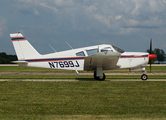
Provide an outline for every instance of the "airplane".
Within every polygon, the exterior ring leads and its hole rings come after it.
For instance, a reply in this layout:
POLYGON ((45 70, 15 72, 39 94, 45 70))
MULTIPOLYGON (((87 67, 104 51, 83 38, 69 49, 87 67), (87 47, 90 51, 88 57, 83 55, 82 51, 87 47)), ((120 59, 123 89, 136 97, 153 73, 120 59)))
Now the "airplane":
MULTIPOLYGON (((145 67, 148 63, 150 61, 156 58, 156 55, 144 52, 126 52, 123 50, 115 46, 107 44, 96 45, 94 46, 85 47, 74 49, 58 52, 43 55, 39 54, 36 50, 20 32, 14 34, 10 34, 11 39, 16 53, 18 58, 18 61, 12 61, 20 66, 27 67, 47 68, 54 69, 74 70, 79 74, 78 70, 79 71, 94 71, 94 78, 95 80, 104 81, 105 79, 105 75, 102 70, 128 69, 132 71, 136 71, 140 70, 144 73, 141 77, 142 80, 146 80, 149 78, 148 77, 145 73, 145 67)), ((151 45, 150 45, 150 51, 151 49, 151 45)))

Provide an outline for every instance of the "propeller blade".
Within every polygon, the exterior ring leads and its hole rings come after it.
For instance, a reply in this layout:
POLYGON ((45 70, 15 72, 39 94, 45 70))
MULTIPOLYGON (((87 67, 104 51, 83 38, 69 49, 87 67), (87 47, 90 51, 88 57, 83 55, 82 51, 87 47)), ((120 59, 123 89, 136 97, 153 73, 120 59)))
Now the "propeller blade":
MULTIPOLYGON (((152 39, 150 39, 150 54, 152 54, 152 39)), ((151 74, 151 70, 152 60, 150 60, 150 72, 151 74)))
POLYGON ((151 60, 149 61, 150 63, 150 74, 151 72, 151 60))
POLYGON ((152 54, 152 39, 150 39, 150 54, 152 54))
MULTIPOLYGON (((150 39, 150 54, 152 54, 152 39, 150 39)), ((149 61, 150 63, 150 74, 151 72, 151 60, 149 61)))

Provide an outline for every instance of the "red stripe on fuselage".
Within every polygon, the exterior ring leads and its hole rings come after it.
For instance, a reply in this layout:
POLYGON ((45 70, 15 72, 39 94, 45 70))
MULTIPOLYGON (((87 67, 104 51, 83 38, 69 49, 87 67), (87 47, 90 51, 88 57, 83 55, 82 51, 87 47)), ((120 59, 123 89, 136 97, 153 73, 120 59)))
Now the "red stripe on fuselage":
POLYGON ((28 61, 28 63, 32 63, 41 62, 50 62, 63 61, 72 61, 81 60, 85 60, 83 59, 74 59, 72 60, 52 60, 40 61, 28 61))
POLYGON ((119 57, 122 59, 129 58, 148 58, 150 56, 146 55, 148 56, 123 56, 119 57))

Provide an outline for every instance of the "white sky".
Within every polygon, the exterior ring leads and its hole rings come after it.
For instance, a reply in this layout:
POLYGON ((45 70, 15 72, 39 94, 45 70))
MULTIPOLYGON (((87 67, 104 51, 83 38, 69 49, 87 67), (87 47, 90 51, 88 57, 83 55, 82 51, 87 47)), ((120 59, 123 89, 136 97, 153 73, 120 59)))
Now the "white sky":
POLYGON ((47 53, 54 52, 49 46, 49 43, 56 51, 60 51, 70 49, 70 47, 64 42, 66 41, 74 48, 76 48, 94 45, 103 44, 112 44, 127 51, 139 52, 146 51, 149 47, 150 38, 154 39, 153 40, 153 48, 158 48, 163 49, 166 53, 166 0, 0 0, 0 52, 5 52, 8 54, 15 54, 11 39, 8 34, 13 33, 21 32, 28 41, 37 49, 39 53, 43 54, 47 53))

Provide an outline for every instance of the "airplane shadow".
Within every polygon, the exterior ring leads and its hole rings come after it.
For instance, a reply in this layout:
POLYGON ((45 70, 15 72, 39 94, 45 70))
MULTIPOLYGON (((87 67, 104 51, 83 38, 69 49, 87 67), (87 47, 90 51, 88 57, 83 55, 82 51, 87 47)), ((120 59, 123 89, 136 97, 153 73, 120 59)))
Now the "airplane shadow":
POLYGON ((97 80, 90 78, 75 78, 75 80, 82 81, 97 81, 97 80))
MULTIPOLYGON (((99 81, 92 78, 75 78, 75 80, 82 81, 99 81)), ((103 80, 106 81, 110 81, 108 80, 103 80)))

